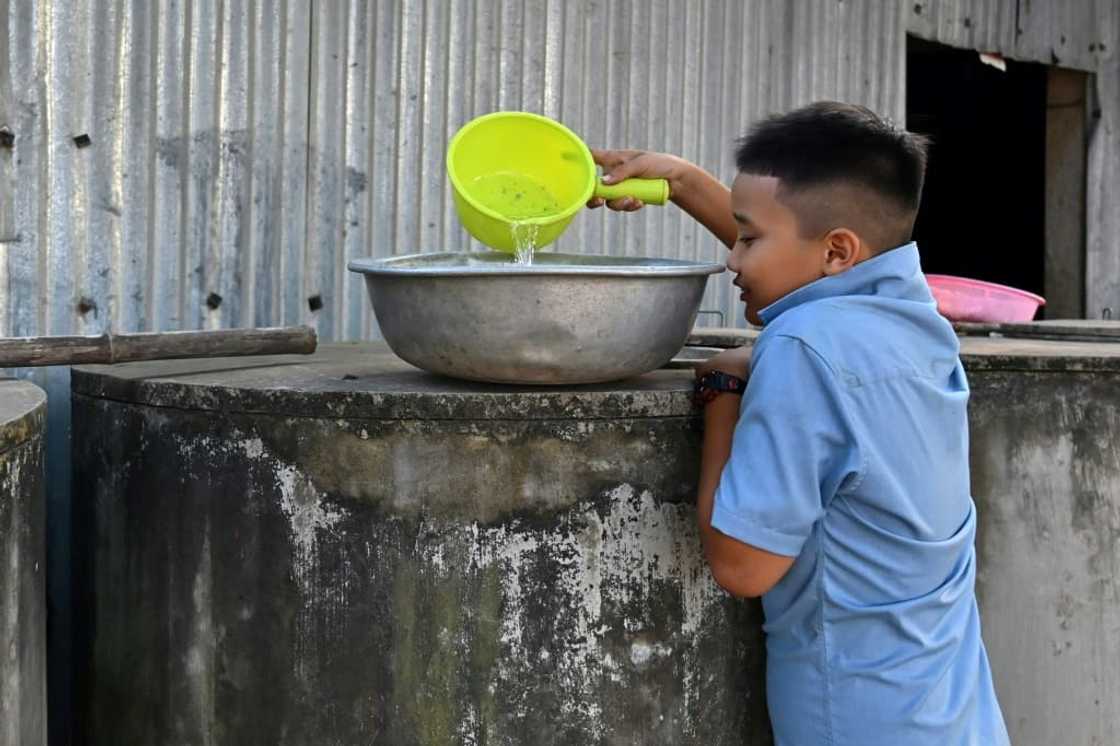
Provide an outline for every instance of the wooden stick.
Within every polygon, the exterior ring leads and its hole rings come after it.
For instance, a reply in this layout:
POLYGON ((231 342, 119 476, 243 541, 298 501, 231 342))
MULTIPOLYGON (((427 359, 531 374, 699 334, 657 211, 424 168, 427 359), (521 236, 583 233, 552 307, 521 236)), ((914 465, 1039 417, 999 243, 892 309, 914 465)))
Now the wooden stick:
POLYGON ((108 364, 149 360, 313 353, 317 345, 317 336, 313 327, 296 327, 125 334, 106 334, 99 336, 77 336, 0 338, 0 368, 90 364, 108 364))

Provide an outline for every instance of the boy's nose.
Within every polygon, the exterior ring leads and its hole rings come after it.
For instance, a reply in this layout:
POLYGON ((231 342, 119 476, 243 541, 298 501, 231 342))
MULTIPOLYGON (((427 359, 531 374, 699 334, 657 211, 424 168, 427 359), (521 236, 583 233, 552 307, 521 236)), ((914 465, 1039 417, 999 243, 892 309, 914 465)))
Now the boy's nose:
POLYGON ((739 265, 738 258, 739 260, 739 253, 735 250, 739 247, 735 246, 728 253, 726 257, 725 266, 730 272, 737 274, 739 273, 738 267, 739 265))

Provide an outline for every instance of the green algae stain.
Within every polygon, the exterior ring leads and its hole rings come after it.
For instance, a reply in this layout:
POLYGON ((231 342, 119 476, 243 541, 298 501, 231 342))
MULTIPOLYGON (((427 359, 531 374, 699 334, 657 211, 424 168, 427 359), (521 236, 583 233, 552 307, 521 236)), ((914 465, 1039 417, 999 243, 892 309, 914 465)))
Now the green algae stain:
POLYGON ((397 724, 398 731, 393 740, 401 742, 415 720, 415 699, 419 685, 418 667, 416 657, 416 591, 419 577, 414 566, 406 562, 401 562, 394 577, 392 591, 392 617, 394 627, 392 704, 395 715, 391 720, 397 724))
POLYGON ((472 680, 476 682, 476 697, 479 714, 479 742, 482 746, 500 742, 498 731, 498 714, 495 695, 490 685, 498 683, 494 668, 501 650, 501 611, 502 589, 499 565, 495 564, 484 568, 479 581, 478 603, 470 662, 472 680))
POLYGON ((395 643, 392 702, 400 727, 394 742, 422 746, 444 746, 458 741, 458 725, 465 719, 459 687, 466 637, 463 626, 464 616, 463 581, 455 575, 442 576, 437 579, 423 577, 413 563, 401 563, 393 581, 393 618, 395 643))

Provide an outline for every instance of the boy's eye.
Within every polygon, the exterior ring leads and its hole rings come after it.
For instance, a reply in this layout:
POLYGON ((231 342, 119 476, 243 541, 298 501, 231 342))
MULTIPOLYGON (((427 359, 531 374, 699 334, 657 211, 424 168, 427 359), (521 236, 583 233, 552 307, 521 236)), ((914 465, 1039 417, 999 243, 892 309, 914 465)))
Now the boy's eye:
POLYGON ((739 236, 738 239, 739 242, 747 246, 757 239, 755 238, 757 237, 739 236))

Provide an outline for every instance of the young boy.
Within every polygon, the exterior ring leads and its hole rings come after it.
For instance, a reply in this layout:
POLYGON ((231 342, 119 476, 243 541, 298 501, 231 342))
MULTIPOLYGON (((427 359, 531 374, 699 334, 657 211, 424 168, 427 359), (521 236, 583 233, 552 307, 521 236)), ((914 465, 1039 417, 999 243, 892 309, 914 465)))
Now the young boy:
MULTIPOLYGON (((761 596, 766 618, 768 706, 778 745, 995 746, 1009 743, 981 638, 975 593, 975 517, 968 472, 967 385, 953 328, 937 313, 911 237, 924 175, 927 145, 922 138, 891 126, 863 107, 820 103, 759 123, 737 147, 738 174, 730 191, 705 171, 676 157, 632 151, 596 151, 608 183, 630 177, 667 178, 673 199, 731 248, 728 265, 752 323, 764 326, 748 362, 745 349, 722 354, 699 373, 707 402, 698 510, 704 552, 717 582, 736 596, 761 596)), ((626 198, 610 203, 615 210, 634 210, 642 204, 626 198)))

